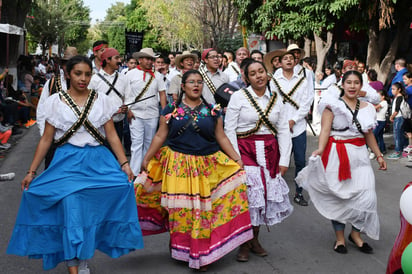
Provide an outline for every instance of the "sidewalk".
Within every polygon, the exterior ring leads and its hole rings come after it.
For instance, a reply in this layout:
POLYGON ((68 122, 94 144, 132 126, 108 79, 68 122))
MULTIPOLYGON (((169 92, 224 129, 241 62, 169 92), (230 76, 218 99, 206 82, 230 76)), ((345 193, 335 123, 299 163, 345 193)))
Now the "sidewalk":
MULTIPOLYGON (((12 153, 19 142, 19 140, 25 136, 29 131, 33 129, 38 131, 37 125, 35 124, 29 128, 21 127, 18 128, 23 132, 21 134, 13 135, 12 135, 8 141, 11 145, 12 146, 8 149, 4 150, 5 149, 0 149, 0 173, 9 172, 5 170, 2 170, 2 167, 4 162, 8 157, 9 154, 12 153)), ((38 140, 34 140, 37 142, 38 142, 38 140)))

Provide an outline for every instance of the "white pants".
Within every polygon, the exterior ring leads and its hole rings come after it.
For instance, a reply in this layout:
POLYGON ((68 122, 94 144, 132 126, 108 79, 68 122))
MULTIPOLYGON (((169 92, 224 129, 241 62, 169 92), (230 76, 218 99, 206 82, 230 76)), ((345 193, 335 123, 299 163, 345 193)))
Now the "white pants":
POLYGON ((159 118, 144 119, 136 118, 132 120, 129 126, 130 127, 131 143, 131 153, 130 166, 134 174, 137 175, 140 173, 141 166, 143 158, 147 151, 149 147, 156 132, 159 118))

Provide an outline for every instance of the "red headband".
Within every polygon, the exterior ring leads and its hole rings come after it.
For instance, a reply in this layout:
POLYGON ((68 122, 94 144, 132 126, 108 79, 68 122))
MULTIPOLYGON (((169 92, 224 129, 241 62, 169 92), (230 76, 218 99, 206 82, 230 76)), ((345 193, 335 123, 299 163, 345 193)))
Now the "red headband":
POLYGON ((101 44, 99 45, 94 47, 93 50, 93 51, 97 51, 101 49, 104 45, 107 45, 105 44, 101 44))
POLYGON ((352 60, 344 60, 343 64, 342 69, 344 69, 349 66, 354 67, 358 66, 357 65, 357 62, 352 60))
POLYGON ((207 48, 209 49, 205 49, 202 54, 201 57, 202 60, 204 61, 205 60, 207 56, 210 51, 215 50, 212 48, 207 48))

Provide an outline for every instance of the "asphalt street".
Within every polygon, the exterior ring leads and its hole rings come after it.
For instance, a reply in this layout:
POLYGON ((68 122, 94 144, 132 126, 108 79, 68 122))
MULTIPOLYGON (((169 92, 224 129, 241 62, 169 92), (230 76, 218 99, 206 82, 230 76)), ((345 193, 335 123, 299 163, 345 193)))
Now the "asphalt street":
MULTIPOLYGON (((379 171, 376 161, 372 160, 376 178, 376 188, 378 199, 378 211, 380 218, 380 241, 374 241, 364 236, 364 240, 374 247, 374 254, 370 255, 361 253, 353 244, 347 242, 348 254, 342 255, 333 251, 334 235, 330 221, 322 217, 310 203, 308 207, 295 206, 293 214, 281 224, 271 227, 269 232, 265 227, 261 228, 261 241, 264 248, 268 251, 269 255, 263 259, 252 254, 248 263, 240 263, 235 260, 236 251, 229 254, 209 267, 208 273, 368 273, 385 273, 389 254, 400 227, 399 216, 399 199, 403 188, 411 179, 411 169, 405 166, 402 160, 388 161, 388 171, 379 171)), ((30 260, 25 257, 21 257, 5 254, 17 213, 21 197, 20 183, 29 167, 39 138, 37 127, 31 127, 26 133, 9 151, 4 160, 0 162, 0 173, 15 172, 17 177, 12 181, 0 181, 0 273, 9 274, 60 273, 67 273, 65 265, 61 264, 56 268, 46 272, 42 270, 42 260, 30 260)), ((135 273, 193 273, 185 263, 172 260, 169 255, 168 244, 168 233, 144 238, 145 248, 117 259, 112 259, 97 251, 95 257, 88 262, 92 274, 135 273)), ((291 190, 290 196, 294 195, 294 185, 293 180, 294 169, 293 164, 285 177, 291 190)), ((317 147, 317 139, 311 135, 308 140, 308 155, 317 147)), ((391 139, 387 137, 387 144, 394 143, 391 139)), ((345 235, 349 234, 351 228, 347 227, 345 235)))

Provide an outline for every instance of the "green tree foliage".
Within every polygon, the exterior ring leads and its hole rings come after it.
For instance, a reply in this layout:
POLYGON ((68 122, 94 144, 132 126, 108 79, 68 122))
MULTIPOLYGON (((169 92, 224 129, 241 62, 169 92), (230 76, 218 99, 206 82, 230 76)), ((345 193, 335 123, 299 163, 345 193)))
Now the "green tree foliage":
POLYGON ((32 17, 26 20, 26 24, 28 32, 32 40, 40 45, 44 55, 46 50, 53 44, 57 42, 59 35, 60 30, 64 29, 65 25, 63 18, 62 20, 63 14, 62 9, 60 9, 58 3, 54 2, 49 3, 49 1, 45 0, 38 0, 33 2, 33 8, 32 17))
POLYGON ((68 23, 65 28, 64 33, 60 37, 65 39, 61 39, 59 44, 60 48, 64 48, 66 46, 75 46, 80 53, 85 53, 90 47, 90 41, 88 41, 87 36, 88 30, 90 26, 90 9, 84 6, 83 0, 61 0, 60 5, 63 5, 65 7, 64 12, 64 21, 68 23))
POLYGON ((99 22, 97 27, 99 30, 100 38, 109 42, 109 46, 117 49, 121 55, 125 53, 125 28, 127 20, 125 16, 126 5, 122 2, 116 2, 116 3, 111 5, 111 6, 107 11, 106 15, 103 21, 99 22))
POLYGON ((239 9, 239 17, 241 24, 245 26, 254 33, 264 33, 267 38, 272 38, 275 36, 281 39, 286 40, 290 39, 297 40, 304 38, 306 36, 311 36, 314 31, 320 35, 324 32, 333 29, 337 23, 341 23, 345 20, 348 10, 358 6, 358 0, 269 0, 264 2, 260 1, 246 0, 234 0, 235 3, 239 9))
POLYGON ((412 5, 410 0, 282 0, 269 0, 265 1, 243 0, 234 0, 239 10, 239 16, 241 24, 248 27, 250 31, 257 33, 264 33, 267 38, 277 37, 286 41, 287 39, 300 40, 305 37, 314 37, 320 47, 326 45, 325 39, 331 35, 333 29, 339 24, 345 24, 352 30, 367 30, 369 38, 367 64, 378 72, 379 79, 384 81, 397 52, 401 36, 407 29, 411 21, 412 5))
POLYGON ((157 1, 146 1, 142 3, 142 8, 146 9, 147 12, 146 17, 152 29, 156 33, 161 34, 158 38, 160 43, 169 47, 167 48, 183 50, 182 49, 200 48, 203 41, 203 35, 198 18, 194 17, 193 8, 191 1, 183 0, 176 0, 172 1, 164 0, 159 0, 157 1))
POLYGON ((30 17, 26 19, 26 25, 31 41, 40 44, 44 54, 46 49, 48 49, 52 44, 59 43, 59 52, 63 51, 63 48, 68 45, 77 47, 81 53, 85 48, 84 43, 89 25, 90 20, 89 15, 90 11, 86 6, 85 8, 82 0, 56 0, 52 1, 46 0, 34 0, 32 8, 32 13, 30 17))

